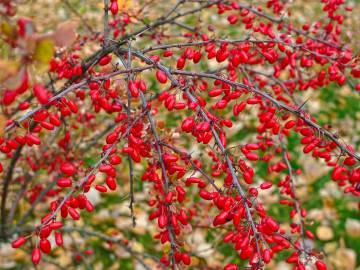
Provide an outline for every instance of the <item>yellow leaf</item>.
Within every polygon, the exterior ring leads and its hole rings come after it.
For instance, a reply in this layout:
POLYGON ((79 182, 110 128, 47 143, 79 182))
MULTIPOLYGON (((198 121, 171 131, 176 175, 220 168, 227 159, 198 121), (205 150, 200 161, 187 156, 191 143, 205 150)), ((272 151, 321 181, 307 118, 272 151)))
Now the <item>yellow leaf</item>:
POLYGON ((12 26, 6 21, 4 21, 1 24, 0 28, 1 30, 1 34, 2 32, 5 36, 9 37, 12 37, 14 33, 12 26))
POLYGON ((54 53, 54 43, 52 40, 48 39, 42 39, 37 42, 34 54, 34 59, 42 63, 48 63, 52 57, 54 53))
POLYGON ((168 242, 166 243, 162 246, 162 249, 165 254, 169 253, 171 249, 171 246, 168 242))
POLYGON ((199 265, 200 262, 199 258, 192 256, 191 257, 191 264, 192 266, 196 266, 199 265))
POLYGON ((121 8, 124 12, 124 10, 126 11, 132 4, 132 0, 118 0, 118 6, 120 10, 121 8))

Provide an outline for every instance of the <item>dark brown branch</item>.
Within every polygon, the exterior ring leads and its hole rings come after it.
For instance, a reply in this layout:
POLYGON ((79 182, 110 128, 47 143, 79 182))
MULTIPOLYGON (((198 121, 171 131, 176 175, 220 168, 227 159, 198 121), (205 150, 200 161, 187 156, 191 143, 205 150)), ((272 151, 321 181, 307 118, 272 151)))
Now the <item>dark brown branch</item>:
POLYGON ((21 155, 22 150, 24 145, 20 145, 16 150, 11 160, 6 176, 5 175, 4 180, 3 187, 1 197, 1 235, 2 237, 6 237, 6 219, 7 221, 6 214, 6 207, 8 192, 9 186, 12 181, 13 177, 13 173, 15 169, 17 163, 21 155))
POLYGON ((11 208, 7 217, 6 225, 11 225, 13 221, 18 205, 20 201, 24 196, 26 192, 26 189, 28 185, 32 178, 32 176, 28 173, 26 173, 24 177, 23 183, 22 183, 20 188, 16 195, 14 200, 11 206, 11 208))

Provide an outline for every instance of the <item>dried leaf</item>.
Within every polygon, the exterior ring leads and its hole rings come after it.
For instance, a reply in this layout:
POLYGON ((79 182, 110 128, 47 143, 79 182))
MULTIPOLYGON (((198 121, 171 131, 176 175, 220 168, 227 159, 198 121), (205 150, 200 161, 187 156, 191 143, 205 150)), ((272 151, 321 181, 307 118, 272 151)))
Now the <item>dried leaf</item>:
POLYGON ((132 250, 139 253, 143 253, 144 251, 144 247, 141 243, 137 242, 133 242, 135 243, 132 243, 132 250))
POLYGON ((352 237, 360 237, 360 221, 353 219, 347 218, 349 219, 346 219, 345 227, 346 231, 347 234, 352 237))
POLYGON ((4 127, 5 129, 7 119, 4 114, 0 113, 0 136, 3 136, 4 132, 4 127))
POLYGON ((334 269, 343 270, 348 270, 355 269, 356 265, 356 255, 355 251, 350 249, 344 248, 339 248, 334 255, 329 258, 329 259, 332 263, 334 265, 334 269))
POLYGON ((76 40, 77 36, 75 31, 77 27, 77 23, 73 21, 68 21, 63 23, 62 23, 58 26, 57 30, 53 33, 52 38, 56 46, 61 47, 69 46, 69 45, 73 44, 76 40))
POLYGON ((19 63, 15 61, 9 60, 4 60, 0 59, 0 71, 1 69, 0 78, 0 83, 4 82, 4 80, 6 80, 11 77, 17 74, 18 73, 19 63))
POLYGON ((326 226, 319 226, 316 230, 316 234, 319 239, 323 241, 327 241, 332 239, 334 236, 333 230, 330 227, 326 226))
POLYGON ((26 69, 24 65, 22 69, 21 67, 18 71, 17 69, 17 73, 13 75, 8 77, 4 82, 3 86, 8 89, 16 89, 23 83, 24 79, 25 81, 26 69))

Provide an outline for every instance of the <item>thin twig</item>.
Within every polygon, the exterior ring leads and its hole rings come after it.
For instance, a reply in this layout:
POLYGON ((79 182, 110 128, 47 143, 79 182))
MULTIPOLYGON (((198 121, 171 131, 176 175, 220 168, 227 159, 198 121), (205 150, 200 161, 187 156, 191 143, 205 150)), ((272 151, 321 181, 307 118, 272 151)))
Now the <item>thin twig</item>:
MULTIPOLYGON (((133 250, 127 245, 125 245, 122 241, 123 239, 115 237, 111 237, 102 233, 95 231, 85 230, 87 229, 76 227, 64 227, 60 229, 63 232, 71 233, 72 232, 79 232, 80 234, 84 234, 88 236, 92 236, 97 237, 101 239, 118 245, 125 249, 127 252, 131 254, 133 258, 141 264, 145 269, 150 270, 152 269, 140 258, 144 255, 133 250)), ((156 260, 156 262, 161 264, 160 260, 156 260)), ((154 257, 151 256, 152 259, 155 260, 154 257)))
POLYGON ((170 144, 163 142, 161 142, 161 144, 171 149, 176 153, 183 156, 186 156, 187 159, 190 163, 193 169, 197 171, 206 178, 208 182, 212 185, 217 192, 221 194, 222 192, 222 190, 215 184, 215 180, 211 177, 195 163, 191 157, 191 154, 180 149, 170 144))
MULTIPOLYGON (((165 191, 164 189, 165 194, 167 194, 169 190, 170 183, 167 174, 165 166, 163 159, 163 154, 161 149, 160 144, 161 141, 156 129, 156 125, 150 111, 147 111, 147 116, 150 123, 151 128, 153 135, 155 139, 155 147, 158 154, 158 158, 160 165, 165 186, 165 191)), ((171 221, 171 214, 170 205, 166 204, 168 222, 167 227, 168 232, 170 241, 171 249, 170 253, 169 254, 171 261, 172 269, 175 270, 176 268, 175 255, 174 257, 176 247, 174 230, 171 221)), ((141 90, 140 92, 140 96, 144 111, 148 108, 147 104, 147 100, 141 90)))
POLYGON ((80 19, 82 23, 89 32, 93 35, 97 34, 95 32, 89 24, 83 17, 68 1, 69 0, 61 0, 62 3, 67 6, 69 10, 73 13, 80 19))
POLYGON ((305 228, 304 230, 305 225, 304 220, 301 214, 301 206, 299 198, 298 198, 296 193, 295 178, 291 164, 289 160, 287 150, 284 142, 281 135, 279 135, 279 139, 281 146, 283 156, 283 160, 285 161, 288 171, 289 178, 291 191, 291 196, 294 202, 295 206, 296 213, 298 214, 300 230, 300 236, 302 243, 303 249, 305 249, 306 251, 305 238, 305 228))

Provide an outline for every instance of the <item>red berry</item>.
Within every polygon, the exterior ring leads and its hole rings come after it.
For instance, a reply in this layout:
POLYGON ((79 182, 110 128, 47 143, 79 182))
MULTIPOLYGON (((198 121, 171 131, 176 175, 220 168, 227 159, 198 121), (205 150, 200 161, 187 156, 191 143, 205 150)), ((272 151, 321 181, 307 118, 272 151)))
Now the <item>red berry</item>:
POLYGON ((261 184, 260 187, 262 189, 268 189, 272 187, 272 183, 268 182, 265 182, 261 184))
POLYGON ((191 257, 187 254, 186 253, 182 253, 182 260, 185 265, 190 265, 191 261, 191 257))
POLYGON ((237 15, 233 14, 233 15, 228 16, 227 20, 228 20, 230 24, 235 24, 238 20, 238 19, 237 15))
POLYGON ((61 233, 59 232, 55 232, 55 242, 57 246, 62 246, 63 244, 63 238, 61 233))
POLYGON ((61 172, 67 175, 68 176, 72 176, 76 171, 76 167, 71 163, 66 162, 62 164, 60 168, 61 172))
POLYGON ((68 213, 70 214, 71 218, 75 220, 79 220, 80 219, 80 215, 77 210, 73 209, 75 208, 70 207, 69 209, 68 207, 68 213))
POLYGON ((327 270, 327 267, 325 263, 321 261, 318 260, 315 264, 316 268, 319 270, 327 270))
POLYGON ((32 252, 32 260, 33 264, 37 265, 40 262, 41 258, 41 252, 39 248, 34 248, 32 252))
POLYGON ((185 65, 186 61, 186 58, 182 56, 182 57, 179 58, 177 62, 177 69, 183 69, 185 65))
POLYGON ((51 245, 48 239, 41 239, 39 244, 40 248, 43 253, 47 254, 51 252, 51 245))
POLYGON ((135 81, 131 80, 130 80, 128 84, 128 87, 131 94, 131 96, 135 98, 139 96, 139 92, 137 83, 135 81))
POLYGON ((113 15, 116 15, 118 12, 118 5, 117 1, 112 1, 111 3, 110 10, 113 15))
POLYGON ((237 265, 233 264, 229 264, 225 266, 223 270, 238 270, 239 269, 237 265))
POLYGON ((107 55, 103 57, 99 60, 99 64, 102 66, 106 65, 111 62, 112 58, 110 55, 107 55))
POLYGON ((117 156, 113 156, 109 158, 109 162, 113 165, 115 165, 120 164, 122 160, 121 157, 116 155, 117 156))
POLYGON ((25 244, 26 242, 26 238, 22 236, 18 238, 12 242, 12 247, 14 248, 18 248, 25 244))
POLYGON ((59 178, 57 181, 57 185, 62 188, 71 187, 72 185, 72 180, 68 178, 59 178))
POLYGON ((33 87, 33 92, 40 104, 44 105, 48 103, 49 101, 49 96, 48 92, 43 85, 35 84, 33 87))
POLYGON ((14 101, 16 97, 16 93, 13 91, 9 90, 5 90, 3 96, 2 103, 6 106, 10 105, 14 101))
POLYGON ((109 175, 106 179, 106 183, 110 190, 116 190, 117 184, 115 178, 114 178, 110 176, 109 175))
POLYGON ((167 81, 167 76, 165 72, 161 70, 158 70, 156 73, 156 77, 159 82, 163 84, 165 84, 167 81))
POLYGON ((101 185, 96 185, 95 188, 97 190, 100 192, 104 193, 107 192, 107 188, 105 186, 101 185))
POLYGON ((115 132, 113 132, 109 134, 106 138, 107 145, 108 144, 113 144, 117 141, 118 137, 118 134, 115 132))

